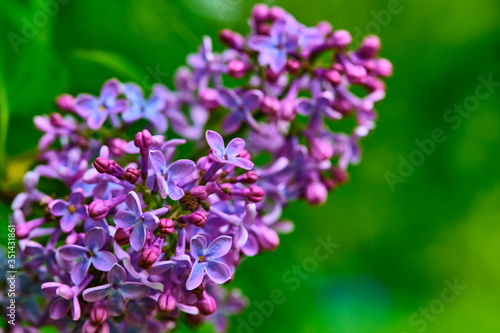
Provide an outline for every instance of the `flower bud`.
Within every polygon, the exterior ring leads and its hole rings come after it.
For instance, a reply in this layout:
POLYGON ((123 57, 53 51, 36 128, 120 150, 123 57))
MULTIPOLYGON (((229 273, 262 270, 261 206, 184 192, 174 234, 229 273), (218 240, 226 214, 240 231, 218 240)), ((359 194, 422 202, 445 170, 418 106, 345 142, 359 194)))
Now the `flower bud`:
POLYGON ((155 263, 158 258, 160 253, 159 252, 156 248, 152 247, 149 248, 144 250, 143 250, 139 258, 138 262, 138 266, 143 269, 148 269, 155 263))
POLYGON ((278 112, 280 107, 280 103, 278 99, 275 97, 266 95, 262 100, 261 104, 261 108, 264 113, 274 116, 276 116, 278 112))
POLYGON ((110 152, 113 156, 120 157, 124 155, 125 152, 124 148, 125 150, 126 141, 122 139, 118 138, 114 138, 109 140, 108 139, 108 144, 110 152))
POLYGON ((52 126, 57 127, 63 127, 65 126, 65 122, 61 114, 57 113, 54 113, 50 115, 49 120, 52 126))
POLYGON ((153 141, 153 139, 151 133, 146 129, 144 130, 139 132, 135 135, 134 140, 134 145, 139 148, 142 149, 147 149, 152 145, 153 141))
POLYGON ((132 168, 127 168, 126 172, 124 173, 123 178, 128 181, 132 184, 134 184, 138 181, 141 176, 141 172, 139 170, 132 168))
POLYGON ((321 204, 325 202, 327 197, 327 189, 324 184, 323 184, 319 181, 313 181, 306 186, 305 195, 305 197, 311 205, 316 205, 321 204))
POLYGON ((334 147, 328 142, 324 140, 316 138, 312 138, 310 141, 310 145, 311 155, 319 161, 329 160, 333 155, 334 151, 334 147))
POLYGON ((248 196, 249 200, 253 202, 260 202, 264 197, 264 192, 262 188, 256 185, 251 185, 250 188, 250 192, 248 196))
POLYGON ((56 291, 56 294, 67 300, 71 300, 75 295, 74 291, 67 285, 62 284, 56 291))
POLYGON ((259 23, 257 27, 257 34, 262 35, 270 35, 270 26, 268 24, 264 23, 259 23))
POLYGON ((333 33, 330 40, 331 45, 335 48, 344 48, 348 46, 352 41, 352 39, 351 35, 348 31, 344 30, 337 30, 333 32, 333 33))
POLYGON ((73 96, 72 96, 68 94, 61 94, 63 95, 59 95, 56 99, 56 104, 58 108, 64 111, 72 111, 74 108, 74 101, 73 96))
POLYGON ((258 176, 256 172, 254 171, 248 171, 248 172, 244 174, 237 177, 236 176, 236 181, 238 182, 251 184, 255 183, 258 179, 258 176))
POLYGON ((199 91, 198 97, 201 105, 207 109, 213 109, 218 107, 219 105, 219 96, 216 90, 212 88, 206 88, 199 91))
POLYGON ((102 157, 98 157, 94 162, 93 164, 96 169, 99 173, 106 173, 110 167, 110 160, 107 159, 102 157))
POLYGON ((206 200, 208 196, 208 194, 205 186, 196 186, 190 190, 190 193, 192 197, 198 198, 201 200, 206 200))
POLYGON ((240 78, 244 76, 246 72, 247 67, 246 65, 243 61, 236 59, 232 59, 228 64, 228 74, 233 77, 236 78, 240 78))
POLYGON ((270 8, 269 13, 269 19, 273 21, 279 20, 284 17, 286 13, 284 9, 280 7, 276 6, 274 6, 270 8))
POLYGON ((130 228, 117 228, 114 238, 116 242, 120 245, 124 245, 129 244, 130 240, 130 235, 131 231, 130 228))
POLYGON ((166 238, 169 235, 173 234, 174 230, 174 222, 172 221, 174 220, 162 218, 164 219, 160 219, 160 222, 158 232, 159 230, 158 236, 162 238, 166 238))
POLYGON ((379 37, 371 35, 372 36, 369 36, 365 37, 360 48, 359 49, 356 53, 360 58, 365 59, 371 59, 375 57, 379 51, 380 49, 381 43, 379 37))
POLYGON ((342 79, 342 78, 341 74, 337 71, 333 69, 331 69, 324 72, 324 78, 328 81, 334 86, 336 86, 341 83, 342 79))
POLYGON ((239 34, 228 29, 225 29, 220 32, 219 37, 222 43, 233 49, 240 50, 242 50, 244 46, 245 42, 244 38, 239 34))
POLYGON ((89 207, 88 205, 88 209, 89 217, 90 217, 94 220, 100 220, 106 217, 109 211, 109 207, 106 205, 104 201, 97 199, 90 203, 89 207))
POLYGON ((330 23, 326 21, 321 21, 315 26, 325 35, 326 35, 332 32, 332 27, 330 23))
POLYGON ((209 315, 214 313, 216 309, 216 304, 215 299, 211 296, 204 292, 200 299, 197 302, 197 306, 200 312, 200 314, 205 315, 209 315))
POLYGON ((291 58, 286 62, 286 68, 288 72, 292 74, 296 74, 300 68, 300 62, 295 59, 291 58))
POLYGON ((180 222, 183 223, 189 223, 194 225, 198 227, 203 227, 207 219, 206 214, 202 211, 197 211, 189 215, 181 216, 180 218, 180 222))
POLYGON ((263 231, 263 232, 258 235, 261 237, 258 237, 259 244, 262 248, 271 251, 275 251, 279 244, 279 237, 275 230, 265 227, 264 226, 263 231))
POLYGON ((95 304, 90 312, 90 320, 96 325, 102 325, 107 319, 108 314, 107 313, 107 309, 104 303, 102 302, 97 302, 95 304))
POLYGON ((266 80, 270 82, 271 83, 275 83, 278 79, 280 75, 280 73, 279 72, 275 72, 273 71, 269 68, 267 68, 265 72, 265 74, 266 80))
POLYGON ((159 309, 166 312, 172 312, 175 308, 176 304, 176 300, 174 296, 170 294, 166 293, 168 294, 163 294, 159 297, 157 302, 158 306, 159 309))
POLYGON ((263 4, 257 4, 253 7, 252 12, 252 16, 255 21, 264 21, 268 20, 269 16, 269 9, 267 5, 263 4))
POLYGON ((247 159, 251 159, 251 156, 249 152, 245 149, 244 149, 238 154, 238 158, 239 157, 247 159))
POLYGON ((377 59, 375 72, 380 76, 387 77, 391 76, 393 71, 393 67, 391 63, 387 59, 381 58, 382 59, 377 59))

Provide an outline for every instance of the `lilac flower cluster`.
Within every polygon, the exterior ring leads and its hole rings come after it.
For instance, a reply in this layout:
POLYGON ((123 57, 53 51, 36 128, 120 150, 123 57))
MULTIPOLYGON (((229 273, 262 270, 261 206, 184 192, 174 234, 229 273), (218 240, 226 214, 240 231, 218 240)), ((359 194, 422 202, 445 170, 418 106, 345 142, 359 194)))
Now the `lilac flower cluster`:
MULTIPOLYGON (((163 332, 174 328, 181 314, 191 325, 206 320, 214 323, 218 331, 226 331, 228 315, 241 312, 247 302, 237 289, 226 290, 242 258, 277 249, 279 242, 278 234, 293 231, 293 223, 281 220, 282 210, 288 202, 303 198, 313 205, 325 202, 328 191, 346 180, 346 168, 360 160, 359 141, 374 128, 376 117, 373 104, 385 97, 385 86, 381 79, 392 74, 391 62, 377 57, 381 42, 374 36, 366 37, 357 51, 350 51, 351 35, 345 30, 333 30, 328 23, 321 22, 315 27, 305 27, 281 8, 255 5, 250 21, 251 33, 246 37, 229 30, 220 32, 220 39, 227 48, 223 53, 213 52, 211 38, 205 37, 199 51, 187 57, 188 66, 177 70, 173 90, 157 83, 147 99, 138 85, 113 79, 106 82, 97 96, 86 94, 61 96, 56 100, 61 113, 35 117, 35 125, 41 131, 39 165, 25 175, 24 191, 11 203, 25 276, 33 286, 42 286, 49 313, 35 312, 29 306, 20 311, 22 318, 32 326, 55 325, 62 331, 76 328, 86 332, 126 331, 163 332), (332 130, 340 120, 355 118, 355 126, 346 133, 332 130), (192 153, 182 160, 176 157, 180 146, 187 146, 192 153), (219 124, 224 137, 216 131, 207 130, 208 119, 213 127, 219 124), (267 160, 256 166, 251 160, 267 160)), ((40 294, 34 291, 31 297, 39 302, 40 294)))

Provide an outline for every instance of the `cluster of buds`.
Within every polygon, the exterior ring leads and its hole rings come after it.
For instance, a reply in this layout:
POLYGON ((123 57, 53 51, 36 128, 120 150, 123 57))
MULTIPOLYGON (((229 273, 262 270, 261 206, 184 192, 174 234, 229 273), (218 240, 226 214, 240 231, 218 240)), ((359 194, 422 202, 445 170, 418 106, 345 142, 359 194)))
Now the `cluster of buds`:
POLYGON ((168 331, 175 328, 180 312, 192 324, 213 321, 218 331, 226 331, 228 314, 241 312, 247 302, 237 289, 227 290, 242 259, 267 251, 274 251, 280 243, 278 234, 293 231, 293 223, 280 219, 284 205, 303 198, 313 205, 324 203, 330 190, 346 180, 348 166, 360 160, 359 141, 374 128, 376 117, 373 104, 385 97, 385 86, 381 78, 391 75, 392 67, 388 60, 377 58, 381 43, 377 37, 368 36, 357 50, 350 51, 351 35, 345 30, 333 30, 328 23, 321 22, 315 27, 305 27, 281 8, 255 5, 250 21, 251 33, 245 37, 228 29, 220 32, 220 39, 228 48, 222 53, 213 52, 210 38, 205 37, 199 52, 188 56, 189 67, 183 67, 176 73, 173 91, 158 83, 147 99, 138 85, 113 79, 106 82, 98 96, 87 94, 59 96, 56 104, 65 115, 35 116, 35 124, 43 133, 39 146, 41 163, 25 175, 25 192, 19 194, 12 204, 12 219, 19 241, 21 269, 24 303, 19 305, 21 319, 32 328, 52 324, 65 332, 70 321, 84 332, 128 331, 168 331), (356 124, 348 133, 332 131, 332 124, 353 116, 356 124), (56 180, 54 186, 66 185, 65 193, 58 199, 40 178, 56 180), (206 130, 208 118, 221 125, 220 131, 206 130), (256 165, 251 161, 262 155, 272 156, 266 164, 256 165), (240 84, 229 89, 223 82, 228 76, 240 84), (181 145, 192 149, 190 154, 177 158, 181 145), (33 309, 28 302, 48 302, 50 306, 33 309), (354 85, 366 91, 363 97, 350 91, 354 85))

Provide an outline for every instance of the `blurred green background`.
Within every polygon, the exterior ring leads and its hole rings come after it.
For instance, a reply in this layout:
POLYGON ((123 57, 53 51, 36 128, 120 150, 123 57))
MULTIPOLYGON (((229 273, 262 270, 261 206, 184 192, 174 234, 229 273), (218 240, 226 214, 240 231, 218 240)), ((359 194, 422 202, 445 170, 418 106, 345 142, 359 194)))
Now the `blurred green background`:
MULTIPOLYGON (((500 178, 499 174, 500 110, 500 87, 494 86, 488 97, 471 106, 481 77, 500 83, 500 2, 492 0, 472 1, 349 0, 263 1, 283 7, 307 26, 326 20, 353 33, 358 41, 361 34, 378 33, 383 43, 381 55, 393 61, 395 73, 388 83, 387 99, 377 106, 380 117, 377 129, 364 141, 362 164, 351 169, 351 182, 330 195, 326 205, 312 209, 303 203, 292 203, 285 214, 296 222, 296 232, 282 237, 279 250, 243 262, 234 282, 253 301, 260 303, 270 299, 274 289, 282 290, 284 302, 262 316, 254 304, 233 322, 231 332, 430 332, 499 332, 500 287, 500 178), (447 140, 436 145, 435 151, 392 189, 386 179, 387 171, 397 175, 401 157, 407 160, 418 147, 414 141, 428 139, 435 128, 443 129, 447 140), (294 265, 310 264, 319 238, 329 238, 340 245, 328 258, 300 278, 292 272, 294 265), (465 101, 473 111, 451 120, 447 110, 465 101), (447 304, 447 281, 452 282, 468 287, 447 304), (259 327, 246 326, 249 321, 259 327)), ((219 29, 227 27, 243 33, 248 31, 247 18, 255 1, 239 0, 132 1, 128 0, 61 1, 55 15, 44 22, 41 13, 45 1, 3 1, 0 15, 1 41, 0 96, 1 222, 4 230, 9 210, 8 196, 18 190, 40 134, 33 127, 32 116, 52 112, 54 97, 60 93, 98 92, 103 82, 111 76, 148 86, 157 80, 170 86, 175 69, 184 63, 187 54, 197 49, 204 34, 216 38, 219 29), (26 22, 38 24, 30 32, 26 22)))

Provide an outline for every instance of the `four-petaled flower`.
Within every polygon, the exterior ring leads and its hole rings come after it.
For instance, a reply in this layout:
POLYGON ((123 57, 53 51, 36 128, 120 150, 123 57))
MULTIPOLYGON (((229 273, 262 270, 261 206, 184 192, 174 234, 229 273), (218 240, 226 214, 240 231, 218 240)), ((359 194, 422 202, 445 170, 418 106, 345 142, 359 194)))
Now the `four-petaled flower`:
POLYGON ((91 263, 97 270, 104 271, 109 271, 111 268, 117 261, 114 255, 108 251, 101 251, 101 249, 106 243, 106 239, 107 235, 104 229, 100 227, 95 227, 86 232, 83 242, 85 246, 75 245, 63 245, 58 251, 61 258, 65 260, 72 261, 79 259, 74 265, 71 271, 71 279, 77 285, 81 283, 86 275, 91 263))
POLYGON ((91 282, 93 276, 89 276, 80 285, 71 287, 65 284, 54 282, 43 283, 41 287, 48 296, 56 296, 50 307, 50 317, 55 320, 63 318, 71 308, 72 317, 75 321, 79 320, 81 315, 81 309, 78 297, 86 286, 91 282))
POLYGON ((159 94, 155 94, 156 89, 153 88, 153 93, 149 99, 145 99, 142 89, 137 84, 131 83, 126 83, 124 86, 124 95, 131 101, 131 105, 129 107, 122 115, 123 120, 127 122, 134 122, 141 118, 143 118, 151 122, 159 133, 162 133, 166 131, 168 126, 166 116, 161 112, 165 106, 166 100, 159 94))
POLYGON ((125 202, 130 211, 123 210, 116 213, 114 217, 115 224, 119 227, 124 228, 129 228, 134 227, 130 235, 130 243, 132 248, 137 251, 142 250, 146 239, 146 230, 153 232, 159 223, 159 218, 150 212, 143 213, 140 200, 137 194, 132 191, 127 194, 125 202))
POLYGON ((182 159, 178 160, 167 167, 166 164, 166 160, 164 155, 161 151, 155 150, 157 151, 150 151, 150 156, 151 164, 160 193, 161 197, 165 200, 168 196, 173 200, 179 200, 184 194, 183 189, 178 185, 180 181, 185 180, 188 176, 192 175, 196 168, 195 164, 192 160, 182 159))
POLYGON ((122 112, 127 108, 128 102, 125 100, 118 100, 117 98, 120 93, 120 83, 115 79, 111 79, 106 82, 101 89, 100 96, 97 98, 89 94, 81 94, 75 98, 74 105, 75 111, 83 118, 87 120, 88 127, 94 130, 100 129, 106 120, 109 114, 114 114, 122 112))
POLYGON ((62 231, 67 233, 73 230, 78 220, 85 220, 88 216, 87 205, 82 204, 85 198, 84 192, 81 188, 77 188, 70 194, 67 201, 66 201, 60 199, 51 201, 48 206, 51 213, 56 216, 62 216, 60 222, 60 226, 62 231))
POLYGON ((237 230, 233 240, 234 244, 237 249, 241 249, 246 243, 248 239, 248 229, 255 219, 256 215, 256 204, 252 203, 245 206, 245 211, 240 217, 236 215, 232 215, 225 213, 212 205, 209 210, 226 221, 236 226, 237 230))
POLYGON ((227 254, 231 248, 232 240, 230 236, 220 236, 213 241, 207 246, 207 239, 202 235, 198 235, 191 238, 190 248, 191 254, 194 258, 194 263, 190 274, 186 282, 186 286, 187 290, 193 290, 201 284, 204 276, 204 272, 206 272, 208 277, 214 282, 218 284, 226 283, 231 277, 231 270, 226 264, 215 259, 220 258, 227 254))
POLYGON ((254 164, 249 160, 238 156, 243 150, 245 145, 245 141, 240 138, 235 138, 229 142, 227 146, 225 146, 222 136, 218 133, 214 131, 208 130, 206 133, 206 139, 208 144, 212 150, 213 155, 215 160, 220 163, 233 165, 239 167, 243 169, 248 170, 252 169, 254 164))
POLYGON ((287 35, 286 22, 282 20, 273 24, 270 32, 270 36, 258 35, 250 37, 248 41, 249 48, 260 52, 258 60, 261 65, 269 65, 273 72, 280 72, 285 66, 287 59, 287 54, 296 50, 298 45, 298 40, 296 35, 287 35))
POLYGON ((108 284, 87 289, 83 291, 83 299, 88 302, 97 302, 107 297, 107 306, 112 316, 117 316, 122 314, 126 306, 125 299, 138 299, 147 296, 149 293, 149 288, 141 282, 133 282, 125 281, 127 275, 125 269, 118 264, 114 264, 107 275, 108 284))
POLYGON ((252 116, 251 112, 259 108, 263 95, 262 91, 256 90, 251 90, 247 91, 240 97, 235 91, 227 89, 218 89, 220 104, 228 109, 230 113, 223 122, 222 127, 223 131, 229 134, 235 132, 240 127, 243 120, 245 120, 252 129, 259 132, 260 127, 256 120, 252 116))

